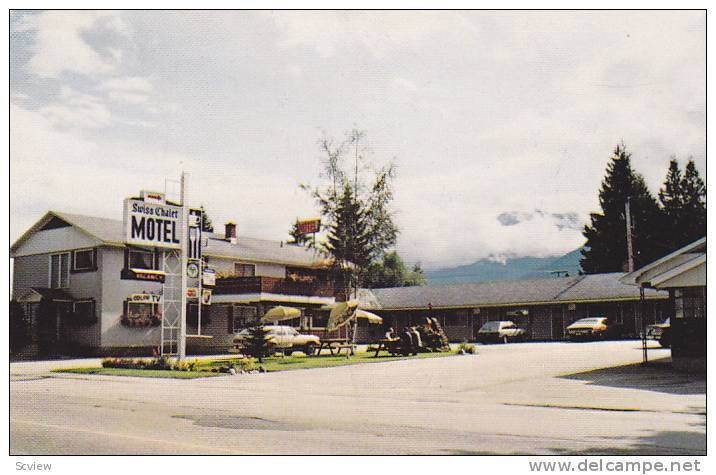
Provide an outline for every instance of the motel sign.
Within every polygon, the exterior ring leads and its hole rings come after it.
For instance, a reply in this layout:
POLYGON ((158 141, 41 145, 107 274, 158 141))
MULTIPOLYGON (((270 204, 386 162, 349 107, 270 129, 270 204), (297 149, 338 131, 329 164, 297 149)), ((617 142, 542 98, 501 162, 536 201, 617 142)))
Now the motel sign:
POLYGON ((180 230, 182 215, 182 207, 133 199, 124 199, 124 215, 125 243, 136 245, 180 249, 180 230))

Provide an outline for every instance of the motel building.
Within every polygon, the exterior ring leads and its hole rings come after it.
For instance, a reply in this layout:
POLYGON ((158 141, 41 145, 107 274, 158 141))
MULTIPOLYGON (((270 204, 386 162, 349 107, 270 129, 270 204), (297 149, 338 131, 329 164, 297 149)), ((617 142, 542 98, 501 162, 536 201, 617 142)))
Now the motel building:
MULTIPOLYGON (((670 316, 669 292, 645 288, 643 300, 638 287, 622 282, 623 273, 598 274, 493 282, 454 284, 363 290, 360 295, 362 307, 383 317, 385 325, 397 329, 423 323, 426 317, 437 317, 451 341, 474 340, 480 327, 489 321, 511 321, 528 332, 530 339, 538 341, 562 340, 567 326, 579 319, 589 317, 607 317, 622 326, 624 338, 639 338, 645 325, 663 321, 670 316)), ((378 329, 367 327, 360 328, 359 338, 370 340, 378 336, 378 329)))
POLYGON ((706 238, 704 237, 669 254, 623 277, 622 281, 628 284, 636 285, 645 290, 658 289, 669 293, 671 344, 672 365, 677 369, 689 372, 702 372, 706 370, 706 340, 707 336, 706 313, 706 238))
MULTIPOLYGON (((13 300, 19 303, 30 326, 31 342, 19 356, 30 357, 43 354, 110 355, 151 355, 160 346, 162 289, 166 278, 160 249, 155 247, 128 245, 124 221, 49 211, 11 246, 13 262, 13 300)), ((326 324, 328 309, 335 301, 333 288, 328 278, 328 261, 312 250, 280 242, 237 236, 235 223, 226 223, 223 233, 202 233, 202 256, 209 270, 204 273, 201 320, 198 316, 199 295, 187 301, 187 350, 194 353, 224 351, 232 344, 233 335, 274 306, 285 305, 301 309, 303 316, 287 323, 319 333, 326 324)), ((156 220, 153 237, 169 243, 176 237, 176 230, 172 229, 171 216, 163 216, 156 220)))
MULTIPOLYGON (((76 355, 152 355, 162 344, 167 316, 162 314, 168 299, 165 284, 173 278, 165 269, 166 248, 136 244, 127 233, 169 244, 177 237, 172 216, 153 214, 155 220, 117 220, 49 211, 10 247, 13 260, 13 301, 20 305, 30 328, 31 342, 16 357, 30 357, 55 354, 76 355)), ((384 317, 383 325, 359 323, 356 339, 360 344, 378 340, 390 326, 396 329, 423 323, 428 316, 438 318, 451 341, 473 340, 481 326, 488 321, 509 320, 527 330, 532 341, 563 340, 565 327, 583 317, 605 316, 622 325, 626 337, 638 337, 645 326, 675 316, 674 298, 690 316, 693 296, 704 290, 666 288, 652 279, 651 284, 640 287, 626 282, 621 272, 512 281, 358 290, 359 307, 384 317)), ((204 233, 200 240, 204 265, 203 282, 196 295, 187 296, 187 353, 224 352, 232 346, 233 336, 276 305, 300 308, 301 317, 283 323, 324 338, 329 312, 337 298, 329 273, 330 261, 313 250, 276 241, 237 236, 235 223, 226 223, 222 233, 204 233)), ((132 211, 149 213, 139 197, 130 200, 132 211)))

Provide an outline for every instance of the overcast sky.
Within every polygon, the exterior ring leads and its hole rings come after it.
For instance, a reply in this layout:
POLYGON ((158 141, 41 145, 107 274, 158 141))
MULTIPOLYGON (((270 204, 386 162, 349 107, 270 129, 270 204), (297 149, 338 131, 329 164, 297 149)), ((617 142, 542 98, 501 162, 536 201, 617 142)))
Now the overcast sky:
POLYGON ((557 255, 582 245, 580 227, 598 207, 597 191, 613 147, 623 140, 654 194, 662 181, 672 154, 685 162, 691 155, 705 176, 705 14, 701 12, 155 12, 15 12, 11 17, 11 232, 13 240, 49 209, 122 219, 122 200, 143 188, 163 190, 165 177, 177 178, 182 167, 190 174, 190 204, 204 204, 218 229, 227 220, 236 220, 240 234, 283 240, 293 219, 317 215, 312 200, 298 188, 299 183, 318 183, 320 153, 316 144, 323 132, 339 138, 353 126, 366 131, 374 163, 398 162, 394 208, 401 231, 397 250, 410 262, 420 261, 428 268, 465 264, 486 256, 557 255))

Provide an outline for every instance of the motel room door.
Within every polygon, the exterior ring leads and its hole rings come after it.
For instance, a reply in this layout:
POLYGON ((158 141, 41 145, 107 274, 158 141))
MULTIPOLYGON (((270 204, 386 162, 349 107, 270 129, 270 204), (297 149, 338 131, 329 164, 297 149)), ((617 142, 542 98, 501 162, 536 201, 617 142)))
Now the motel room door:
POLYGON ((538 306, 530 308, 531 333, 530 338, 534 340, 548 340, 552 339, 552 323, 550 315, 550 308, 547 306, 538 306))

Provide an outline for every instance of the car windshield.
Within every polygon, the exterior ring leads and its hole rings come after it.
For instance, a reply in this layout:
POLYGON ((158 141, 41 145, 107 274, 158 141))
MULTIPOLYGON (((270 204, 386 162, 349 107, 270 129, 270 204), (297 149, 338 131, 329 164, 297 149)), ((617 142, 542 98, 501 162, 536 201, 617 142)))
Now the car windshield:
POLYGON ((483 325, 479 331, 482 332, 487 332, 494 331, 498 330, 500 326, 500 322, 494 321, 492 322, 488 322, 483 325))
POLYGON ((294 336, 299 335, 299 333, 296 329, 292 328, 288 330, 288 332, 289 334, 294 336))
POLYGON ((501 327, 504 329, 511 329, 516 328, 516 325, 514 323, 510 322, 504 322, 501 327))
POLYGON ((667 318, 663 323, 663 324, 668 325, 670 325, 670 318, 667 318))

